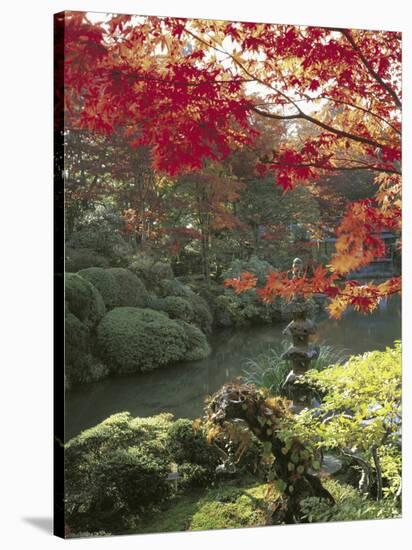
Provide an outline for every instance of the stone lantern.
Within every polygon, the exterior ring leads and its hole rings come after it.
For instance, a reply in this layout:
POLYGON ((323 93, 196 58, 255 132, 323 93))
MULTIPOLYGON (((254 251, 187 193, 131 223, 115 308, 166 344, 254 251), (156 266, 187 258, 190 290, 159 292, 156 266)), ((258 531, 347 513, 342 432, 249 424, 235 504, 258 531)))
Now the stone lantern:
MULTIPOLYGON (((282 386, 285 393, 293 402, 292 408, 297 412, 310 405, 310 398, 304 385, 299 383, 299 377, 305 373, 310 367, 311 361, 317 359, 320 351, 319 346, 315 345, 309 343, 309 337, 316 333, 314 322, 309 318, 312 308, 311 304, 302 295, 296 294, 288 304, 284 308, 284 312, 289 316, 293 318, 282 333, 292 338, 292 345, 281 357, 291 362, 292 368, 282 386)), ((295 258, 292 265, 291 275, 292 279, 298 278, 303 276, 303 261, 299 258, 295 258)))

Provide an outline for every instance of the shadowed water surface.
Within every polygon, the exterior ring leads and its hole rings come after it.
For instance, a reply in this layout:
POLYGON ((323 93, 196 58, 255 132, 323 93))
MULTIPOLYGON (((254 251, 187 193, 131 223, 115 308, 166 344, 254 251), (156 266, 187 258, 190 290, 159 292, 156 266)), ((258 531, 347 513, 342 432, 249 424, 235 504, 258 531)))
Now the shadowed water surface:
MULTIPOLYGON (((284 338, 282 333, 285 323, 277 325, 265 325, 232 329, 219 330, 209 339, 213 350, 209 357, 201 361, 180 363, 147 373, 107 379, 81 387, 66 394, 66 440, 117 412, 128 411, 135 416, 148 416, 164 412, 171 412, 177 417, 195 418, 201 415, 205 396, 215 391, 224 383, 242 374, 246 361, 279 344, 284 338)), ((383 349, 401 337, 401 305, 398 297, 382 301, 378 310, 368 317, 350 310, 339 322, 323 317, 317 320, 317 338, 319 342, 343 348, 353 355, 376 349, 383 349)))

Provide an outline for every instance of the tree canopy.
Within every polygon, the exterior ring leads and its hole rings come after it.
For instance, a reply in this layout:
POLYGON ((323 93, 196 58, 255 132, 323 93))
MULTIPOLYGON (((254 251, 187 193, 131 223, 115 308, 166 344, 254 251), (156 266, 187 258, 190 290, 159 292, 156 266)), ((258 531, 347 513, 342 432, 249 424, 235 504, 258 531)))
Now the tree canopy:
MULTIPOLYGON (((311 276, 292 282, 284 273, 273 273, 259 292, 266 301, 278 294, 288 297, 298 290, 304 294, 323 292, 331 298, 329 312, 338 318, 349 304, 362 311, 371 311, 382 297, 400 291, 400 278, 396 277, 379 284, 361 284, 351 279, 341 282, 349 273, 383 255, 385 248, 381 235, 382 229, 399 234, 401 221, 401 34, 395 32, 356 30, 256 23, 115 15, 109 15, 102 21, 95 21, 82 12, 64 12, 64 40, 65 128, 118 136, 133 148, 143 147, 150 151, 150 163, 156 173, 190 178, 200 184, 204 176, 198 173, 210 162, 223 162, 236 150, 255 151, 263 133, 259 121, 267 121, 277 126, 276 137, 266 149, 254 155, 254 172, 259 175, 273 175, 278 186, 287 191, 300 184, 315 192, 319 181, 332 173, 371 173, 376 191, 372 197, 351 202, 342 213, 337 230, 336 252, 327 267, 319 266, 311 276)), ((247 274, 227 282, 239 292, 256 284, 254 277, 247 274)), ((213 186, 226 186, 225 180, 213 175, 213 186)))

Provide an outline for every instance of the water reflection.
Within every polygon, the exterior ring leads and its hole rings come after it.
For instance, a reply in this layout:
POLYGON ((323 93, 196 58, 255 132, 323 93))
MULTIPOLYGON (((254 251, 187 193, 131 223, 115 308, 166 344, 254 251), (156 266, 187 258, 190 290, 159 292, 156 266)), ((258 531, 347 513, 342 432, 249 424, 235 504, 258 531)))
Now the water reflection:
MULTIPOLYGON (((98 423, 108 416, 117 412, 128 411, 137 416, 147 416, 163 412, 171 412, 177 417, 195 418, 201 414, 205 396, 215 391, 225 382, 241 375, 247 359, 252 358, 283 341, 282 331, 284 324, 249 327, 233 330, 225 329, 212 336, 211 341, 213 352, 206 360, 189 363, 181 363, 148 373, 108 379, 84 386, 66 396, 66 439, 72 437, 81 431, 98 423)), ((349 310, 340 321, 333 321, 324 316, 318 319, 317 340, 347 349, 351 353, 360 353, 374 349, 383 349, 401 337, 401 304, 398 296, 381 303, 381 307, 372 314, 367 316, 349 310)))

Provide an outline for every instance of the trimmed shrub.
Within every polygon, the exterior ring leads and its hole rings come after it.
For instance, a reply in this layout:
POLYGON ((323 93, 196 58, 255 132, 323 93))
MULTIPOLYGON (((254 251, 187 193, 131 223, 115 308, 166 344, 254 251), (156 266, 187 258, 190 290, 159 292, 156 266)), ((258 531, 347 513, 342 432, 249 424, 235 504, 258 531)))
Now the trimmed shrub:
POLYGON ((138 276, 144 283, 149 289, 152 282, 151 274, 150 270, 155 261, 152 257, 145 254, 139 254, 132 257, 128 267, 128 269, 138 276))
POLYGON ((83 323, 74 315, 66 309, 65 322, 65 373, 66 387, 69 388, 78 383, 89 382, 101 379, 108 374, 108 369, 92 355, 90 348, 90 336, 88 327, 83 323))
POLYGON ((160 289, 160 294, 165 297, 168 296, 174 296, 183 298, 190 299, 194 293, 187 285, 185 285, 176 279, 165 279, 160 281, 159 285, 160 289))
POLYGON ((171 318, 175 319, 179 319, 185 321, 191 321, 194 313, 191 305, 188 301, 183 298, 178 297, 174 296, 167 296, 164 300, 165 311, 168 313, 171 318))
POLYGON ((74 248, 66 247, 65 258, 65 271, 67 272, 74 273, 86 268, 94 266, 103 268, 108 267, 109 263, 107 259, 103 256, 90 248, 74 248))
POLYGON ((184 329, 176 322, 168 318, 165 314, 149 309, 144 309, 129 307, 120 307, 112 310, 105 316, 98 327, 97 334, 98 347, 102 357, 109 366, 111 371, 122 373, 151 370, 183 358, 187 348, 187 339, 184 329))
POLYGON ((123 268, 110 268, 106 271, 115 278, 117 285, 117 299, 116 306, 145 307, 147 304, 147 292, 145 287, 141 280, 133 273, 127 269, 123 268))
POLYGON ((110 417, 98 425, 83 432, 65 445, 66 512, 68 524, 74 533, 99 530, 103 526, 113 532, 118 532, 128 527, 143 507, 147 508, 168 496, 171 490, 171 485, 166 479, 169 469, 168 460, 165 461, 167 433, 171 423, 172 415, 166 414, 145 418, 132 418, 129 413, 119 413, 110 417))
POLYGON ((197 327, 184 321, 179 321, 181 325, 184 329, 187 337, 187 350, 184 359, 188 361, 194 361, 206 358, 211 352, 211 349, 204 333, 197 327))
POLYGON ((235 299, 234 295, 222 294, 223 295, 217 296, 214 302, 214 320, 217 326, 222 327, 230 327, 234 325, 242 324, 242 316, 240 310, 240 303, 235 299))
POLYGON ((154 294, 155 293, 148 293, 147 307, 154 310, 159 311, 165 311, 165 305, 164 298, 159 297, 154 294))
POLYGON ((110 528, 129 527, 130 515, 144 511, 147 507, 160 502, 165 499, 171 494, 172 486, 167 480, 167 475, 170 470, 165 461, 138 447, 131 447, 126 450, 118 450, 104 456, 92 469, 90 479, 90 485, 92 493, 93 507, 92 519, 97 521, 96 528, 103 525, 110 528))
POLYGON ((210 334, 212 329, 213 316, 209 307, 205 299, 198 295, 193 293, 188 299, 192 307, 194 312, 193 321, 205 334, 210 334))
POLYGON ((158 283, 162 280, 167 279, 173 279, 174 277, 173 271, 170 265, 166 263, 160 262, 155 262, 150 269, 150 274, 154 281, 158 283))
POLYGON ((259 258, 256 256, 251 256, 249 260, 244 260, 236 259, 232 261, 229 268, 222 275, 223 280, 230 278, 238 277, 244 272, 249 272, 254 274, 258 279, 258 284, 265 284, 267 276, 269 272, 274 270, 273 266, 268 262, 259 258))
POLYGON ((89 328, 94 327, 102 318, 105 314, 105 307, 103 299, 96 287, 78 274, 65 273, 65 299, 68 304, 70 312, 72 313, 89 328))
POLYGON ((104 301, 106 308, 111 309, 119 305, 118 292, 118 283, 114 274, 110 270, 99 267, 89 267, 91 268, 84 269, 78 272, 79 275, 94 285, 100 293, 104 301))
POLYGON ((215 478, 215 473, 216 467, 219 463, 219 458, 216 449, 207 443, 204 433, 200 430, 194 430, 192 421, 187 419, 178 419, 169 426, 166 442, 166 447, 172 459, 178 466, 178 471, 181 477, 178 482, 183 486, 203 486, 215 478))
POLYGON ((166 447, 172 458, 177 464, 187 462, 195 463, 213 468, 218 464, 218 458, 214 448, 208 444, 205 436, 201 430, 195 430, 193 426, 193 421, 186 419, 178 419, 171 423, 167 430, 166 447))

